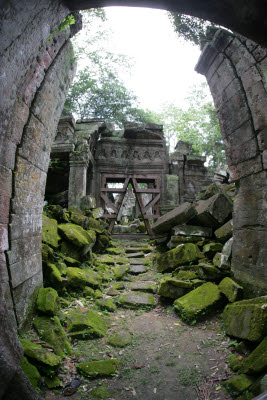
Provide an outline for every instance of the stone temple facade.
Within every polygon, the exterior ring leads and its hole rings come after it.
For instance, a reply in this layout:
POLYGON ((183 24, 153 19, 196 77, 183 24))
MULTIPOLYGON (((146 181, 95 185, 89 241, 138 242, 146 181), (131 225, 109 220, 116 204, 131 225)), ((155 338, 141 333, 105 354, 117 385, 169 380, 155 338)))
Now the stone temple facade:
POLYGON ((113 126, 100 119, 80 120, 76 121, 70 116, 60 118, 56 137, 51 152, 51 162, 48 172, 46 191, 46 199, 65 206, 72 206, 86 208, 90 196, 96 199, 97 206, 104 209, 104 218, 116 219, 126 190, 129 185, 133 186, 141 210, 148 218, 156 219, 162 214, 186 201, 194 202, 196 193, 212 182, 207 169, 204 165, 205 157, 193 155, 191 145, 182 141, 178 142, 174 152, 169 155, 165 140, 162 125, 127 122, 122 130, 115 130, 113 126), (115 205, 115 196, 117 200, 115 205))

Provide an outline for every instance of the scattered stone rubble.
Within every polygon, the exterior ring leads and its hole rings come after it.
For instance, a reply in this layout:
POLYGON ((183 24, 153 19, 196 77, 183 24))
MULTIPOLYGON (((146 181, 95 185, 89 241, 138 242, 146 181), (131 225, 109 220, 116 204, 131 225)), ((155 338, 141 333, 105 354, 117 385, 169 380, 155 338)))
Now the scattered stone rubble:
MULTIPOLYGON (((235 339, 238 345, 228 359, 229 367, 236 373, 222 384, 231 396, 240 400, 251 399, 262 390, 267 366, 266 344, 267 326, 267 297, 242 300, 243 288, 233 280, 231 269, 232 224, 231 220, 232 200, 226 192, 212 185, 202 194, 203 198, 192 204, 187 202, 159 218, 154 225, 156 251, 144 241, 129 247, 124 247, 113 243, 105 223, 97 218, 102 213, 95 213, 94 202, 88 203, 89 208, 83 211, 73 208, 66 209, 50 205, 45 208, 43 228, 43 267, 46 287, 39 290, 36 303, 37 316, 32 323, 38 339, 32 341, 25 339, 20 340, 25 354, 21 366, 35 388, 39 388, 42 381, 50 388, 63 386, 61 367, 65 357, 73 357, 72 343, 76 340, 87 340, 108 336, 111 323, 110 313, 115 313, 118 307, 133 309, 143 308, 148 309, 155 307, 159 301, 172 302, 176 312, 186 323, 193 324, 215 311, 223 311, 222 317, 226 333, 235 339)), ((94 362, 76 363, 77 371, 88 378, 115 375, 121 366, 120 360, 111 359, 94 362)), ((124 347, 131 343, 131 334, 119 330, 108 337, 108 343, 115 347, 124 347)))

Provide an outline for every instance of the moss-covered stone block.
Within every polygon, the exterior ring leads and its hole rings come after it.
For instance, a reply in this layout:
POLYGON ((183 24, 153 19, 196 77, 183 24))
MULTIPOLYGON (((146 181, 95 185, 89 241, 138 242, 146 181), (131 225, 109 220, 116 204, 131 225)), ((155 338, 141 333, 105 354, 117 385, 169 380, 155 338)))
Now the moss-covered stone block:
POLYGON ((114 247, 110 247, 106 249, 106 251, 108 254, 115 255, 120 255, 122 251, 122 249, 120 248, 114 247))
POLYGON ((182 296, 183 296, 191 290, 193 289, 193 284, 189 282, 182 280, 180 280, 173 278, 168 277, 161 280, 159 285, 158 294, 161 296, 169 298, 176 299, 182 296))
POLYGON ((61 359, 53 353, 45 349, 41 346, 30 341, 26 339, 20 339, 20 341, 24 351, 24 353, 30 360, 32 362, 39 368, 42 368, 42 372, 46 374, 46 375, 50 375, 51 371, 55 371, 59 366, 61 362, 61 359))
POLYGON ((54 252, 53 249, 46 244, 42 243, 42 260, 43 264, 47 264, 52 262, 53 260, 53 256, 54 252))
POLYGON ((154 296, 150 293, 136 292, 127 292, 122 294, 116 299, 116 303, 120 306, 126 308, 130 308, 135 309, 141 307, 142 307, 148 308, 153 307, 157 304, 156 303, 154 296))
POLYGON ((91 287, 85 286, 83 289, 83 293, 85 297, 87 297, 94 298, 95 296, 95 292, 91 287))
POLYGON ((94 246, 93 251, 100 252, 98 253, 103 253, 110 244, 110 241, 108 236, 103 234, 100 234, 97 238, 96 242, 94 246))
POLYGON ((120 292, 112 287, 108 289, 106 293, 108 296, 116 297, 116 296, 120 295, 120 292))
POLYGON ((232 354, 231 353, 228 357, 227 362, 229 366, 232 371, 237 372, 239 369, 240 371, 241 364, 241 360, 239 360, 239 359, 236 355, 232 354))
POLYGON ((77 260, 71 257, 64 257, 64 261, 68 267, 80 267, 81 263, 77 260))
POLYGON ((67 274, 68 284, 70 287, 77 288, 84 288, 85 286, 89 286, 93 288, 99 288, 101 285, 101 279, 99 275, 94 270, 75 268, 70 267, 68 268, 67 269, 67 274))
POLYGON ((174 303, 174 306, 178 313, 184 320, 190 323, 193 323, 197 320, 203 315, 207 314, 216 307, 221 299, 220 290, 219 292, 218 286, 210 282, 208 282, 190 292, 182 297, 178 298, 174 303))
POLYGON ((115 265, 115 262, 114 257, 113 257, 109 255, 104 255, 100 257, 99 256, 99 261, 102 263, 109 265, 115 265))
POLYGON ((48 315, 52 316, 56 315, 59 311, 60 307, 60 304, 58 294, 56 290, 48 287, 49 288, 40 288, 38 292, 37 301, 36 305, 38 310, 48 315))
POLYGON ((198 269, 197 274, 199 278, 208 281, 216 281, 214 282, 220 281, 221 277, 222 277, 220 272, 215 266, 208 264, 200 264, 198 269))
POLYGON ((108 324, 104 318, 96 312, 92 310, 85 311, 79 310, 73 310, 68 312, 67 317, 68 322, 68 326, 67 330, 70 336, 77 338, 85 339, 96 338, 100 338, 104 336, 107 332, 108 328, 108 324))
POLYGON ((103 227, 101 223, 101 222, 94 218, 93 217, 89 217, 88 220, 88 227, 93 230, 99 233, 101 233, 103 231, 103 227))
POLYGON ((53 264, 49 263, 46 268, 46 272, 47 278, 52 287, 58 288, 61 287, 62 283, 62 278, 60 273, 58 269, 55 264, 53 264))
POLYGON ((241 368, 241 372, 251 375, 258 374, 265 371, 267 367, 267 335, 263 340, 252 352, 243 362, 241 368))
POLYGON ((103 296, 102 292, 98 289, 96 290, 95 291, 94 295, 95 299, 99 299, 103 298, 103 296))
POLYGON ((231 220, 229 221, 215 231, 214 233, 218 241, 222 242, 223 243, 227 242, 232 236, 233 234, 233 221, 231 220))
POLYGON ((219 285, 219 289, 227 298, 230 303, 234 302, 241 298, 243 292, 243 288, 235 282, 235 281, 228 277, 226 277, 221 281, 219 285))
POLYGON ((126 275, 129 270, 129 266, 127 265, 121 265, 123 266, 118 266, 113 268, 113 272, 116 280, 120 280, 126 275))
POLYGON ((94 244, 96 240, 96 236, 94 231, 90 230, 91 231, 84 230, 81 226, 69 223, 70 224, 62 224, 58 225, 58 229, 61 235, 67 240, 74 245, 80 248, 82 248, 86 246, 93 247, 94 244))
POLYGON ((62 261, 58 261, 56 264, 56 266, 59 271, 61 275, 61 276, 65 276, 67 272, 67 265, 62 261))
POLYGON ((70 220, 69 219, 64 211, 64 209, 59 205, 48 205, 50 206, 46 206, 45 211, 46 216, 53 219, 57 220, 58 223, 66 223, 70 220))
POLYGON ((42 222, 42 241, 50 246, 54 247, 52 248, 57 248, 59 244, 58 242, 59 242, 60 237, 58 233, 58 224, 56 220, 54 219, 48 218, 47 216, 43 215, 42 222))
POLYGON ((60 253, 61 253, 65 256, 76 260, 76 263, 79 263, 82 257, 82 253, 81 249, 71 243, 64 240, 61 244, 60 247, 60 253))
POLYGON ((28 361, 26 357, 23 357, 21 361, 20 366, 29 380, 32 386, 37 389, 40 387, 41 381, 41 376, 37 368, 28 361))
POLYGON ((50 389, 53 389, 58 387, 62 387, 63 385, 62 381, 58 378, 60 377, 54 376, 56 377, 45 377, 44 382, 46 386, 50 389))
POLYGON ((132 341, 132 337, 130 333, 129 332, 121 331, 120 332, 116 332, 111 335, 108 339, 108 343, 114 347, 124 347, 131 343, 132 341))
POLYGON ((116 359, 110 359, 108 360, 96 361, 79 363, 77 364, 76 365, 77 370, 82 374, 90 378, 95 378, 101 376, 111 376, 117 374, 120 363, 120 361, 116 359))
POLYGON ((116 264, 123 265, 129 263, 129 260, 127 258, 119 256, 114 256, 115 262, 116 264))
POLYGON ((117 282, 113 284, 112 287, 116 290, 121 290, 125 289, 126 285, 124 282, 117 282))
POLYGON ((199 258, 200 253, 198 247, 192 243, 182 244, 175 248, 162 254, 157 254, 154 259, 154 263, 156 264, 158 272, 163 272, 174 269, 179 266, 195 261, 199 258))
POLYGON ((97 306, 102 309, 111 312, 115 312, 117 309, 116 305, 113 300, 112 298, 103 298, 96 301, 97 306))
POLYGON ((267 296, 262 296, 264 297, 260 297, 248 300, 244 300, 229 304, 225 308, 222 315, 225 329, 228 335, 255 342, 260 342, 267 334, 267 296))
POLYGON ((43 316, 44 317, 38 317, 34 319, 33 324, 41 340, 42 340, 50 344, 53 348, 57 356, 64 358, 66 355, 71 355, 73 352, 72 348, 65 332, 60 323, 59 319, 56 317, 51 318, 43 316))
POLYGON ((70 213, 70 221, 77 225, 78 225, 84 228, 85 229, 87 229, 89 225, 88 219, 85 215, 81 213, 81 211, 74 208, 70 208, 72 209, 69 209, 70 213))
POLYGON ((197 279, 198 275, 197 276, 197 272, 193 271, 187 271, 181 270, 177 272, 179 273, 175 273, 175 278, 179 280, 189 280, 197 279))
POLYGON ((222 382, 222 385, 227 391, 231 396, 236 397, 238 396, 248 389, 253 383, 253 382, 250 378, 243 374, 241 374, 232 377, 226 381, 222 382))
POLYGON ((106 388, 108 387, 103 386, 101 387, 97 387, 93 389, 90 391, 90 395, 93 399, 97 400, 108 399, 113 397, 113 395, 111 391, 106 388))
POLYGON ((218 243, 213 242, 209 243, 204 246, 202 251, 205 257, 209 258, 207 259, 212 259, 217 252, 221 252, 223 248, 223 247, 222 243, 218 243))

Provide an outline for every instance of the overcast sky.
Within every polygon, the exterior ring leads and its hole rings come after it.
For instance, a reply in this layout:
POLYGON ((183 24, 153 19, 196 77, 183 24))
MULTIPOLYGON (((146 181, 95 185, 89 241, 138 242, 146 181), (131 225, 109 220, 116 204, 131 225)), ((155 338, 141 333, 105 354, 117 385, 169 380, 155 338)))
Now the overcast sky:
POLYGON ((165 11, 152 9, 128 7, 109 7, 105 8, 109 26, 111 27, 113 34, 110 44, 111 48, 114 52, 126 54, 133 59, 133 66, 131 76, 127 75, 124 78, 128 87, 136 93, 140 100, 141 107, 150 109, 158 112, 161 104, 168 102, 182 107, 186 96, 192 85, 205 81, 205 78, 194 71, 194 69, 200 54, 199 48, 179 38, 175 33, 165 11))

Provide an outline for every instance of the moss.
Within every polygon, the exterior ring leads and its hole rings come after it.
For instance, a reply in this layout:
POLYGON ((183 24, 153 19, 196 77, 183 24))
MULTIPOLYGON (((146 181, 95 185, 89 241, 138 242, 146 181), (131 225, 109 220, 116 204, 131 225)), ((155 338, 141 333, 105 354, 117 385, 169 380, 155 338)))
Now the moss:
POLYGON ((210 281, 220 281, 221 277, 221 273, 220 272, 215 266, 207 264, 201 264, 198 269, 197 274, 200 279, 202 279, 210 281))
POLYGON ((101 256, 99 259, 100 262, 106 264, 111 265, 115 265, 115 263, 114 258, 108 255, 103 255, 105 256, 101 256))
POLYGON ((236 355, 232 354, 231 353, 228 357, 227 362, 231 370, 235 371, 236 373, 239 369, 240 371, 241 363, 241 362, 236 355))
POLYGON ((100 272, 107 273, 111 272, 110 271, 110 266, 101 262, 97 260, 96 260, 94 264, 95 269, 100 272))
POLYGON ((36 317, 33 322, 34 327, 38 333, 39 337, 44 341, 50 344, 53 348, 55 352, 58 356, 63 357, 67 354, 70 355, 73 353, 72 348, 64 330, 61 325, 59 319, 56 317, 51 318, 45 317, 36 317))
POLYGON ((64 240, 61 244, 60 248, 60 252, 67 257, 75 260, 78 265, 78 263, 80 264, 79 260, 81 260, 82 254, 81 250, 77 247, 69 242, 65 241, 64 240))
POLYGON ((228 241, 232 236, 233 232, 232 220, 229 221, 215 231, 214 233, 216 237, 220 242, 224 243, 228 241))
POLYGON ((85 286, 83 289, 83 293, 85 297, 94 297, 95 292, 91 287, 85 286))
POLYGON ((182 297, 174 301, 174 306, 177 311, 185 321, 192 323, 196 321, 201 316, 209 312, 217 305, 220 300, 220 292, 218 288, 214 283, 208 282, 190 292, 182 297))
POLYGON ((125 289, 125 283, 123 282, 116 282, 118 283, 114 283, 112 287, 116 290, 121 290, 125 289))
POLYGON ((221 281, 219 285, 219 289, 227 298, 231 303, 236 301, 237 300, 242 296, 243 288, 231 279, 232 278, 226 277, 221 281))
POLYGON ((184 295, 194 288, 193 287, 192 283, 181 280, 180 280, 173 278, 168 277, 161 280, 159 285, 158 294, 161 296, 169 298, 176 299, 184 295))
POLYGON ((73 310, 68 312, 67 317, 68 323, 68 327, 67 329, 69 334, 73 337, 85 339, 92 338, 98 338, 102 337, 107 333, 108 325, 104 318, 96 312, 92 310, 89 310, 85 312, 80 310, 73 310))
POLYGON ((89 286, 93 288, 99 288, 101 284, 101 279, 100 277, 95 271, 91 270, 84 270, 79 268, 75 268, 69 267, 67 270, 68 285, 71 287, 76 288, 82 288, 86 286, 89 286))
POLYGON ((118 256, 115 256, 115 260, 116 264, 124 265, 125 264, 129 263, 129 260, 127 258, 118 256))
POLYGON ((47 271, 48 279, 51 285, 56 288, 61 286, 62 282, 62 278, 60 273, 56 266, 57 265, 51 264, 49 263, 47 266, 47 271))
POLYGON ((198 247, 192 243, 183 244, 165 253, 156 255, 154 259, 154 263, 156 264, 158 272, 163 272, 174 269, 179 266, 189 263, 198 259, 200 253, 198 247))
POLYGON ((113 300, 114 299, 108 298, 102 298, 104 299, 97 300, 96 303, 101 309, 106 310, 110 312, 114 312, 118 309, 117 308, 113 300))
POLYGON ((134 282, 129 285, 129 289, 131 290, 144 291, 142 292, 156 293, 157 291, 157 285, 155 282, 145 281, 136 281, 138 282, 134 282))
POLYGON ((53 316, 57 314, 59 310, 60 307, 58 294, 56 290, 48 287, 49 288, 40 288, 38 292, 37 301, 37 309, 42 312, 49 315, 53 316))
POLYGON ((80 211, 73 208, 71 208, 70 210, 69 208, 70 214, 70 219, 73 223, 82 227, 85 229, 87 229, 89 225, 88 218, 80 212, 80 211))
POLYGON ((60 364, 61 362, 60 358, 51 352, 45 349, 41 346, 30 341, 25 339, 20 339, 20 341, 24 351, 24 354, 35 364, 39 367, 43 369, 42 370, 46 375, 50 375, 51 371, 55 371, 60 364))
POLYGON ((120 364, 120 361, 115 359, 111 359, 109 360, 97 361, 89 362, 85 362, 76 364, 76 367, 79 372, 86 376, 90 378, 95 378, 101 376, 111 376, 117 373, 118 372, 118 368, 120 364))
POLYGON ((84 230, 81 226, 68 223, 70 224, 64 224, 58 225, 58 229, 60 233, 61 233, 63 237, 74 245, 80 248, 82 248, 86 246, 91 246, 95 243, 96 237, 94 232, 92 231, 88 231, 84 230))
POLYGON ((107 247, 109 246, 110 242, 109 238, 106 235, 102 234, 98 236, 93 250, 102 253, 100 252, 104 252, 107 247))
POLYGON ((58 225, 56 220, 55 219, 51 219, 43 215, 42 224, 42 241, 47 244, 53 247, 53 248, 57 248, 59 244, 58 243, 60 237, 58 234, 58 225))
POLYGON ((112 287, 111 288, 110 287, 106 293, 108 296, 116 296, 120 295, 120 292, 112 287))
POLYGON ((32 386, 37 389, 40 387, 41 381, 41 376, 37 368, 28 361, 26 357, 23 357, 21 362, 20 365, 20 366, 29 380, 32 386))
POLYGON ((97 299, 103 298, 103 296, 102 292, 98 289, 96 290, 95 291, 95 295, 94 293, 95 299, 97 299))
POLYGON ((58 221, 59 222, 68 222, 69 219, 68 218, 63 208, 59 205, 48 205, 45 210, 45 215, 46 213, 47 217, 52 218, 58 221))
POLYGON ((222 382, 222 385, 230 394, 231 395, 235 397, 241 394, 246 390, 252 385, 253 381, 245 375, 241 374, 242 375, 237 375, 232 377, 226 381, 222 382))
POLYGON ((247 300, 239 301, 226 306, 222 315, 225 329, 228 335, 252 341, 260 342, 267 334, 267 300, 266 296, 265 296, 247 300))
POLYGON ((121 265, 123 266, 118 266, 114 268, 113 267, 113 272, 116 280, 120 280, 126 275, 129 270, 129 266, 127 265, 121 265))
POLYGON ((256 374, 258 374, 265 371, 267 367, 267 335, 263 340, 252 352, 243 362, 241 368, 241 372, 243 372, 251 375, 256 374))
POLYGON ((130 333, 122 331, 120 332, 116 332, 111 335, 108 340, 108 343, 114 347, 124 347, 131 343, 132 342, 132 338, 130 333))
POLYGON ((94 399, 98 400, 99 399, 103 399, 110 398, 112 397, 112 393, 105 387, 100 387, 98 388, 94 388, 94 389, 90 391, 90 396, 94 399))
POLYGON ((45 264, 52 262, 53 258, 53 253, 54 253, 53 249, 46 244, 42 243, 42 262, 45 264))
POLYGON ((142 233, 147 233, 147 230, 144 222, 141 222, 140 226, 137 228, 137 232, 142 233))
POLYGON ((57 377, 45 377, 44 382, 46 386, 50 389, 53 389, 58 387, 62 387, 63 385, 61 380, 56 376, 57 377))

